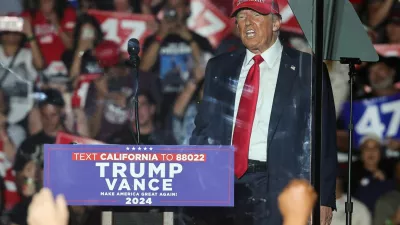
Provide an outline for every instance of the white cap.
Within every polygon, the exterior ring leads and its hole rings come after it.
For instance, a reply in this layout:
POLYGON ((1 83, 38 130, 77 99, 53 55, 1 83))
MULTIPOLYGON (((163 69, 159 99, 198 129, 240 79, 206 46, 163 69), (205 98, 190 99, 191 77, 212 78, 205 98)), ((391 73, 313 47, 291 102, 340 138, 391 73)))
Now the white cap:
POLYGON ((380 137, 376 134, 374 133, 370 133, 365 135, 360 139, 358 147, 362 146, 366 141, 371 140, 375 141, 380 145, 382 145, 382 141, 380 137))

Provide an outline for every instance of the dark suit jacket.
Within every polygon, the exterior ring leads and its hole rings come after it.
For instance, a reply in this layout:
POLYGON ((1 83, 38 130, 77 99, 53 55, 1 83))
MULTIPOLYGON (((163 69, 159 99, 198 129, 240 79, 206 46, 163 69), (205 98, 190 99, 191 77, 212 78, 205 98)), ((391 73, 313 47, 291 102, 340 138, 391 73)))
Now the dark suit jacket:
MULTIPOLYGON (((314 125, 312 114, 312 77, 315 72, 313 65, 313 57, 309 54, 300 52, 284 46, 283 50, 270 120, 268 136, 267 158, 268 176, 268 194, 267 199, 271 199, 270 212, 278 217, 268 224, 275 224, 280 217, 276 198, 292 178, 302 178, 311 179, 311 146, 312 134, 310 130, 314 125)), ((245 50, 237 50, 237 51, 220 55, 209 60, 206 68, 204 96, 199 106, 199 111, 195 121, 196 126, 190 141, 190 145, 231 145, 235 95, 237 82, 245 56, 245 50)), ((324 76, 323 95, 323 149, 315 149, 321 152, 321 205, 335 208, 335 189, 337 162, 336 141, 336 122, 334 101, 329 77, 327 71, 324 76)))

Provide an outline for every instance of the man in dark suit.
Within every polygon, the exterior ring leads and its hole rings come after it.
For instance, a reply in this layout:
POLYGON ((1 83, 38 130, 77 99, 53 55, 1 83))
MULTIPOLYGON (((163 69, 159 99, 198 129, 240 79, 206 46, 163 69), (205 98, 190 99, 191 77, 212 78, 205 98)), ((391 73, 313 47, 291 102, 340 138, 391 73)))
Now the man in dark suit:
MULTIPOLYGON (((312 98, 312 77, 316 76, 311 55, 283 46, 278 38, 281 22, 278 5, 275 0, 235 0, 231 17, 235 17, 240 37, 246 49, 222 54, 208 61, 206 70, 204 94, 195 123, 196 127, 190 141, 191 145, 235 145, 235 207, 228 211, 232 220, 227 224, 238 224, 273 225, 282 224, 282 218, 277 205, 277 197, 290 180, 296 178, 311 179, 311 146, 313 141, 312 98)), ((337 162, 334 100, 327 71, 324 75, 323 98, 323 149, 312 149, 312 151, 321 151, 321 224, 330 224, 333 209, 335 209, 335 185, 337 162)), ((207 221, 208 225, 214 223, 207 221)))

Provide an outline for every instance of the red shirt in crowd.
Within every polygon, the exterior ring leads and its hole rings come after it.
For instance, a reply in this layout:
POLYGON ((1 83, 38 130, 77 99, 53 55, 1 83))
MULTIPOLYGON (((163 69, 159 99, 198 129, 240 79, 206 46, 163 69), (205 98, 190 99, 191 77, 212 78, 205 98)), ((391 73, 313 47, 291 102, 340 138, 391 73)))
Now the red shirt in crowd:
MULTIPOLYGON (((66 48, 63 43, 62 40, 54 26, 47 20, 41 11, 36 11, 31 21, 33 29, 43 56, 47 65, 54 61, 61 61, 61 56, 66 48)), ((63 18, 61 19, 60 24, 61 29, 65 32, 70 32, 74 29, 75 25, 76 17, 76 11, 72 8, 66 8, 64 12, 63 18)), ((31 17, 32 14, 29 12, 24 12, 22 15, 25 17, 31 17)))

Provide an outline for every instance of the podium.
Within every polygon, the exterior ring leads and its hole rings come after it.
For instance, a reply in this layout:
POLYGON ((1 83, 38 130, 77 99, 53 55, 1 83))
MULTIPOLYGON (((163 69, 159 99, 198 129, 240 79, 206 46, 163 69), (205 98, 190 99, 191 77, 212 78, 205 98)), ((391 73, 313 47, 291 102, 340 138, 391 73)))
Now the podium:
MULTIPOLYGON (((109 225, 125 224, 118 221, 116 216, 123 216, 124 212, 135 213, 136 221, 141 215, 135 212, 135 207, 142 209, 146 207, 165 207, 167 212, 159 213, 151 212, 147 216, 153 220, 155 224, 172 225, 174 220, 173 210, 168 212, 168 208, 190 206, 215 206, 232 207, 234 203, 234 172, 233 168, 234 156, 233 146, 165 146, 111 145, 97 144, 93 145, 81 144, 70 145, 62 144, 44 145, 44 187, 51 189, 54 195, 63 194, 66 198, 68 205, 73 206, 96 206, 105 208, 102 214, 102 225, 109 225)), ((130 221, 127 216, 124 221, 130 221)))

